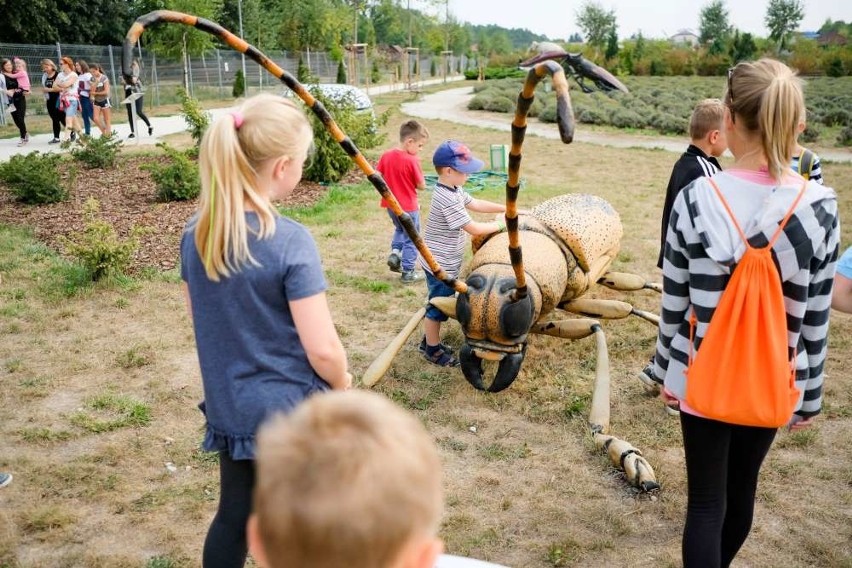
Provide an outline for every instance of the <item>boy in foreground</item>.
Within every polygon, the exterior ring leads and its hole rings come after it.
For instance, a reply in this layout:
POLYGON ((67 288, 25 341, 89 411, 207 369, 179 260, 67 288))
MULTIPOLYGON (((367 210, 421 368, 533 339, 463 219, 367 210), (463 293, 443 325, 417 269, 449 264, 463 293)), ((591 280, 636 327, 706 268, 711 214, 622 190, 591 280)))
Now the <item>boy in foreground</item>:
POLYGON ((258 436, 257 475, 253 513, 248 526, 249 548, 257 564, 263 568, 315 567, 320 568, 433 568, 444 544, 436 537, 443 510, 441 466, 436 446, 420 421, 380 395, 359 390, 322 394, 310 398, 289 415, 277 415, 262 428, 258 436))

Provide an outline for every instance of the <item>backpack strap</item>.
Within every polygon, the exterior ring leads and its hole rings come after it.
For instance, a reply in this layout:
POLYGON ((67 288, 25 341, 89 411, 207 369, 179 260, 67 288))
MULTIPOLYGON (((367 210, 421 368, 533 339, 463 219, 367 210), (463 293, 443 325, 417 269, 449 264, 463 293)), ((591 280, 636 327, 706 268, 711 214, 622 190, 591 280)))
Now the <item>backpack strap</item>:
MULTIPOLYGON (((769 241, 768 248, 772 248, 795 210, 804 194, 807 184, 807 180, 804 180, 797 196, 773 235, 769 241)), ((729 205, 723 196, 716 182, 711 178, 707 178, 727 212, 740 236, 747 248, 752 248, 737 221, 729 205)))
POLYGON ((808 149, 804 148, 803 149, 799 157, 798 168, 798 172, 805 180, 809 180, 815 161, 815 154, 808 149))

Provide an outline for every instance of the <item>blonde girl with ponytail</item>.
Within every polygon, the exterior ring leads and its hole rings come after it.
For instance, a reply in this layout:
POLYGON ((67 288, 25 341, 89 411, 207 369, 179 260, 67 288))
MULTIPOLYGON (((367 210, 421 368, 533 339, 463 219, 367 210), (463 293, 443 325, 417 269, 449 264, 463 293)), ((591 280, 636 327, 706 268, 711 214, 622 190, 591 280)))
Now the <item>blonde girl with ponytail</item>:
MULTIPOLYGON (((673 207, 664 251, 662 313, 655 362, 655 375, 664 378, 663 396, 669 405, 679 405, 688 483, 687 511, 682 546, 684 567, 728 567, 750 533, 760 467, 774 439, 777 429, 730 424, 703 416, 686 404, 686 367, 691 348, 700 353, 701 342, 733 270, 747 248, 735 225, 740 227, 750 247, 765 248, 788 212, 792 213, 771 251, 781 281, 786 312, 788 349, 791 357, 795 354, 795 382, 801 396, 787 427, 791 431, 809 427, 821 410, 831 292, 839 241, 837 198, 832 189, 804 179, 789 168, 790 158, 796 145, 797 126, 806 116, 801 81, 785 64, 768 58, 755 62, 742 62, 729 70, 725 97, 724 130, 735 163, 712 178, 700 178, 682 190, 673 207), (695 337, 691 339, 689 321, 693 313, 696 319, 695 337)), ((745 385, 750 377, 737 377, 745 385)))
POLYGON ((347 389, 352 385, 345 352, 336 332, 325 295, 326 285, 316 244, 305 227, 279 214, 272 203, 287 196, 297 185, 312 144, 312 130, 303 112, 287 99, 267 94, 247 99, 239 108, 215 121, 202 138, 199 163, 202 187, 198 210, 188 223, 181 241, 181 273, 194 329, 205 398, 200 407, 207 420, 203 449, 219 452, 221 489, 219 506, 204 543, 203 567, 243 567, 246 556, 246 525, 251 509, 251 496, 254 483, 255 432, 263 421, 276 412, 288 412, 308 396, 330 389, 347 389))

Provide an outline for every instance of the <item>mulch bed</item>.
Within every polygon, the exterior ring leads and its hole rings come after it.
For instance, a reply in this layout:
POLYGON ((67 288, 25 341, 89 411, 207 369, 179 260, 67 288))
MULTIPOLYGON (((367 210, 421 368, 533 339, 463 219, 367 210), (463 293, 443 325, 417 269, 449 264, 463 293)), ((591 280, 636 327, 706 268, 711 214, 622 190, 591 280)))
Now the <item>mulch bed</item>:
MULTIPOLYGON (((168 271, 177 265, 180 236, 187 220, 196 209, 196 201, 174 202, 163 203, 156 201, 156 188, 150 174, 141 166, 163 159, 151 156, 121 156, 114 168, 88 170, 80 168, 70 191, 70 199, 62 203, 35 206, 22 204, 15 201, 9 191, 0 188, 0 223, 28 228, 33 231, 35 237, 57 251, 63 251, 59 238, 84 229, 83 208, 88 198, 96 198, 100 204, 100 217, 114 226, 119 235, 126 237, 134 226, 146 229, 140 239, 140 246, 129 271, 136 273, 145 267, 168 271)), ((288 198, 280 204, 287 206, 306 206, 314 203, 326 193, 327 187, 317 183, 302 181, 288 198)), ((358 170, 348 173, 340 183, 358 183, 365 178, 358 170)))

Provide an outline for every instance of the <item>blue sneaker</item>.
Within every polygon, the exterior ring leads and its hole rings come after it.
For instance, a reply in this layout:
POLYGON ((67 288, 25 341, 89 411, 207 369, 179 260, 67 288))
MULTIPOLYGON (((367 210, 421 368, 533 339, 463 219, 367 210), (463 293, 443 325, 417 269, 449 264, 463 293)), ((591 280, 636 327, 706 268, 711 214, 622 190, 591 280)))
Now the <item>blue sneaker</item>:
POLYGON ((10 484, 13 478, 12 474, 0 472, 0 488, 4 487, 10 484))

